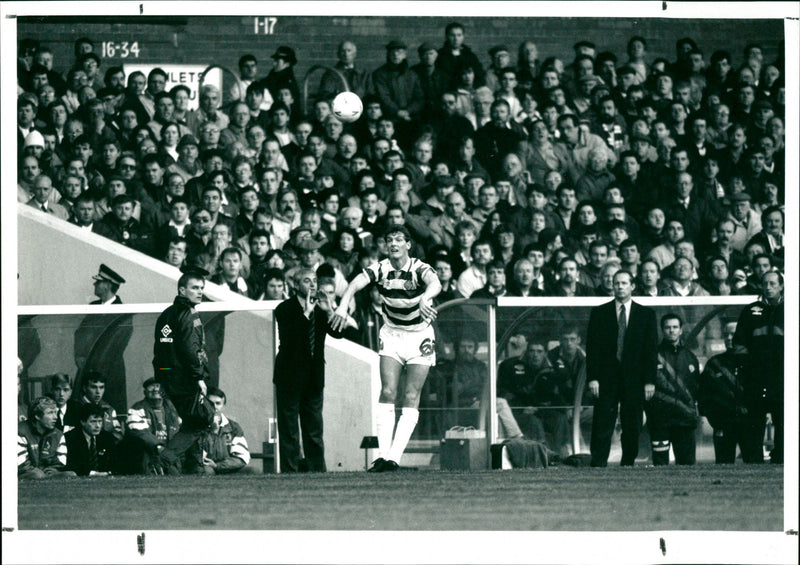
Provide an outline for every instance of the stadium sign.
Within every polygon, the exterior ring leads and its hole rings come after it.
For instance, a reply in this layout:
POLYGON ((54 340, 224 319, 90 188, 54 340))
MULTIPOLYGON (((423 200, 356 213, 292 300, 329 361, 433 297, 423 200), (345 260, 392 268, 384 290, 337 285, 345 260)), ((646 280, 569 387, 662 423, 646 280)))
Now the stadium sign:
MULTIPOLYGON (((122 67, 127 77, 133 72, 140 71, 147 76, 152 69, 158 67, 164 70, 167 75, 166 92, 178 85, 183 85, 189 88, 190 92, 189 99, 189 109, 198 109, 198 94, 201 82, 201 74, 209 67, 205 65, 167 64, 126 64, 122 67)), ((204 84, 213 84, 222 90, 222 71, 217 66, 208 71, 202 82, 204 84)))

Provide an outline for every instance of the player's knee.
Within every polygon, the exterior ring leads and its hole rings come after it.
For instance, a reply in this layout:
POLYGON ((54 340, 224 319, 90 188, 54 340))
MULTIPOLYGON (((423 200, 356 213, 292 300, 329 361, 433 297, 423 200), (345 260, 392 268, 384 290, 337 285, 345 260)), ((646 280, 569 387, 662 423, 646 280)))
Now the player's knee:
POLYGON ((383 385, 381 389, 380 400, 381 403, 391 403, 395 402, 396 398, 397 392, 396 388, 391 386, 383 385))

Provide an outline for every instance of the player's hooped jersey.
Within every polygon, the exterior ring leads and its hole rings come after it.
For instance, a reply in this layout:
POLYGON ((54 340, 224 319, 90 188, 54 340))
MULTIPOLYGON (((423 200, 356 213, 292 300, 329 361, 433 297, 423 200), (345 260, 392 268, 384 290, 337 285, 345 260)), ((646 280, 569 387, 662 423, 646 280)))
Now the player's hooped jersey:
POLYGON ((371 282, 376 284, 383 299, 383 315, 385 323, 392 327, 411 331, 423 329, 429 325, 429 321, 424 320, 421 315, 419 306, 420 298, 425 289, 425 284, 423 279, 427 272, 435 273, 431 266, 415 258, 409 258, 406 264, 400 270, 395 270, 388 259, 384 259, 364 269, 371 282))

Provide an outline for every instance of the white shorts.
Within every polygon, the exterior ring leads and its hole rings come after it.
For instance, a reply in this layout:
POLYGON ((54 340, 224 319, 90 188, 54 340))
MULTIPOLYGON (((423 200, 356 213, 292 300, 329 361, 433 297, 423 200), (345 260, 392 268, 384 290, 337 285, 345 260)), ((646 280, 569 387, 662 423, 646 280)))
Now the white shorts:
POLYGON ((380 330, 379 355, 388 357, 396 360, 402 364, 414 364, 432 366, 436 365, 435 344, 435 336, 433 328, 429 326, 422 330, 409 331, 390 327, 385 323, 380 330))

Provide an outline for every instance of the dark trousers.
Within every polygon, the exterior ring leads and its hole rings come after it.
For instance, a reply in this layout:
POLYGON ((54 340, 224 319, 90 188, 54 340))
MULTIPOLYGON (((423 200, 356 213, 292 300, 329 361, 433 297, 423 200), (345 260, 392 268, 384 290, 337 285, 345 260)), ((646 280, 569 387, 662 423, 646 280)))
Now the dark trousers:
POLYGON ((297 472, 301 470, 300 443, 302 434, 302 444, 308 471, 317 472, 326 472, 324 453, 323 428, 323 390, 310 390, 297 387, 284 387, 276 386, 278 431, 281 472, 297 472))
POLYGON ((670 443, 675 457, 676 465, 693 465, 696 461, 696 443, 695 428, 686 426, 661 426, 648 424, 652 447, 652 460, 654 465, 668 465, 670 443))
POLYGON ((172 475, 179 475, 185 472, 191 474, 201 474, 203 470, 203 463, 202 446, 200 441, 207 428, 199 426, 190 415, 191 407, 195 397, 193 393, 189 396, 173 392, 169 397, 182 420, 180 429, 166 445, 160 454, 161 462, 164 468, 165 473, 172 475))
POLYGON ((770 453, 770 462, 778 464, 783 464, 783 448, 784 408, 782 403, 771 403, 762 408, 753 410, 749 416, 745 418, 747 424, 741 442, 743 460, 747 463, 763 463, 763 451, 764 435, 766 427, 766 413, 769 412, 772 416, 772 420, 774 428, 774 446, 770 453), (745 459, 745 452, 749 455, 745 459))
POLYGON ((743 463, 763 463, 763 428, 758 425, 756 419, 745 417, 714 428, 713 440, 715 452, 715 464, 735 464, 736 448, 738 443, 742 456, 743 463))
POLYGON ((607 466, 611 442, 618 413, 619 413, 622 431, 621 436, 622 455, 621 466, 632 466, 638 454, 639 446, 639 437, 643 423, 643 400, 626 398, 617 391, 608 391, 605 395, 601 386, 600 395, 594 408, 590 449, 591 453, 591 466, 600 467, 607 466))

